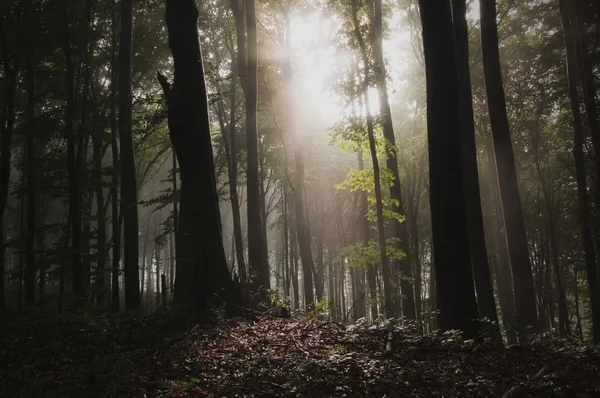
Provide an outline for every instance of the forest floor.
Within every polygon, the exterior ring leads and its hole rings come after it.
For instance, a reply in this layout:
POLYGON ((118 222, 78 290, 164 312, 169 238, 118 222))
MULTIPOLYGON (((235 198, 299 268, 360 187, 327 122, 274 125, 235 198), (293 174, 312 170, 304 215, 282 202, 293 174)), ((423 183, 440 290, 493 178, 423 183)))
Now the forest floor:
POLYGON ((589 347, 579 347, 558 342, 536 343, 526 347, 501 348, 456 340, 450 335, 424 337, 403 329, 394 329, 392 352, 385 352, 390 335, 386 326, 346 326, 336 323, 256 316, 251 319, 225 319, 198 327, 187 317, 165 313, 146 317, 74 314, 21 316, 11 321, 0 337, 0 397, 142 397, 147 396, 188 397, 500 397, 516 385, 520 391, 511 397, 600 397, 600 351, 589 347), (543 368, 544 377, 532 377, 543 368))

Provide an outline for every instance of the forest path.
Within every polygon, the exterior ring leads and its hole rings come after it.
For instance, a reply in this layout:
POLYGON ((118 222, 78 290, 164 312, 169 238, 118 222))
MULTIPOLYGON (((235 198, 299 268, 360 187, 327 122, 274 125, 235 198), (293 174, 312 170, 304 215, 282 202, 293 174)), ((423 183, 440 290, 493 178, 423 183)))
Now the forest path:
POLYGON ((304 397, 484 397, 499 396, 536 373, 547 363, 552 363, 555 371, 531 385, 526 396, 549 397, 553 396, 580 397, 600 396, 600 351, 587 348, 545 343, 525 348, 502 348, 455 341, 449 336, 423 337, 399 328, 394 334, 394 351, 386 355, 387 328, 374 326, 346 327, 340 324, 265 317, 253 320, 241 319, 223 320, 204 327, 193 327, 189 318, 167 314, 145 317, 94 315, 55 314, 22 317, 12 322, 0 339, 0 397, 96 397, 136 396, 261 397, 269 396, 304 397))

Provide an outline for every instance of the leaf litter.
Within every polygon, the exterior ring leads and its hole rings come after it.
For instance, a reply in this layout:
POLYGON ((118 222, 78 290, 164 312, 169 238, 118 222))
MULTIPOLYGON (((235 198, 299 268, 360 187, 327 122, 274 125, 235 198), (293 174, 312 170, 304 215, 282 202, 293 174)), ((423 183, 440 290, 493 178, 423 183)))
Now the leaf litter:
POLYGON ((96 314, 85 316, 70 314, 21 317, 14 320, 0 337, 0 396, 13 397, 268 397, 455 397, 600 397, 600 351, 596 348, 573 345, 558 341, 533 343, 524 347, 502 347, 453 339, 447 335, 422 336, 409 328, 393 327, 389 324, 345 326, 334 322, 320 322, 259 316, 214 321, 198 325, 188 316, 168 312, 149 316, 96 314), (386 351, 391 342, 394 349, 386 351))

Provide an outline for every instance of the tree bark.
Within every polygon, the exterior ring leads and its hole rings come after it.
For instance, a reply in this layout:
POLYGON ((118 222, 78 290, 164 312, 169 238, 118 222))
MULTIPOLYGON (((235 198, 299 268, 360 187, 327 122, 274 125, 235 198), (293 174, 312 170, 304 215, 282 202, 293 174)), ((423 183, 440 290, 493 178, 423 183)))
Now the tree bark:
POLYGON ((117 70, 117 28, 116 7, 115 0, 111 0, 111 7, 111 80, 110 113, 111 147, 112 160, 111 193, 111 212, 112 234, 112 259, 111 282, 111 307, 113 312, 119 312, 120 306, 119 272, 120 256, 121 234, 121 215, 119 211, 119 164, 117 114, 116 110, 117 104, 117 85, 118 75, 117 70))
MULTIPOLYGON (((405 216, 404 204, 402 196, 396 152, 396 143, 386 81, 386 71, 382 45, 382 0, 374 0, 374 36, 373 51, 375 58, 375 76, 378 84, 380 111, 383 121, 383 135, 391 147, 387 152, 386 166, 392 173, 394 180, 390 186, 390 195, 393 201, 392 212, 405 216)), ((399 260, 394 260, 394 267, 397 273, 396 278, 400 280, 400 286, 403 297, 402 302, 402 315, 409 320, 416 320, 414 285, 407 279, 412 277, 411 256, 407 224, 395 218, 392 221, 395 237, 399 239, 396 247, 407 255, 399 260)), ((394 300, 400 299, 394 289, 394 300)))
POLYGON ((425 56, 427 92, 427 115, 430 186, 430 199, 433 245, 433 253, 436 278, 436 290, 438 317, 438 327, 443 330, 460 329, 468 339, 477 337, 482 327, 477 321, 478 311, 474 289, 472 269, 471 265, 464 189, 459 109, 458 102, 459 92, 454 41, 453 36, 450 3, 439 4, 426 0, 419 0, 419 5, 423 30, 423 41, 425 56))
POLYGON ((119 133, 121 153, 121 194, 123 209, 123 233, 124 243, 123 250, 125 297, 125 306, 128 311, 138 311, 140 307, 139 266, 138 217, 135 163, 132 130, 132 47, 133 25, 133 11, 132 0, 121 0, 121 31, 119 53, 119 133))
MULTIPOLYGON (((6 307, 5 302, 5 280, 6 262, 4 244, 5 237, 4 228, 4 211, 8 200, 10 183, 12 150, 11 150, 15 121, 15 102, 17 82, 17 75, 20 65, 20 51, 14 51, 13 64, 10 64, 10 57, 8 45, 7 34, 4 24, 4 18, 0 16, 0 59, 2 62, 5 82, 3 106, 0 110, 0 244, 3 244, 0 255, 0 328, 2 320, 2 314, 6 307)), ((16 31, 19 36, 17 39, 17 47, 20 40, 21 31, 20 20, 16 21, 16 31)), ((0 8, 3 12, 6 11, 6 15, 10 15, 10 11, 1 6, 0 8)))
POLYGON ((197 310, 201 313, 205 312, 210 299, 215 295, 229 302, 239 300, 239 290, 230 277, 222 241, 220 215, 210 131, 207 96, 202 59, 197 30, 198 11, 193 0, 166 0, 166 19, 170 45, 174 62, 174 79, 171 98, 169 102, 169 116, 168 120, 170 137, 180 165, 181 187, 180 221, 178 237, 181 242, 177 248, 177 272, 175 284, 175 300, 184 303, 195 303, 197 310))
MULTIPOLYGON (((307 226, 304 204, 304 197, 305 193, 304 182, 305 174, 303 157, 300 144, 296 136, 294 110, 291 98, 292 86, 291 51, 291 27, 290 10, 285 4, 282 8, 285 25, 285 54, 281 65, 284 84, 287 129, 293 149, 294 159, 296 168, 295 179, 295 187, 291 187, 294 198, 295 222, 299 248, 302 264, 304 288, 305 302, 307 309, 314 309, 315 301, 313 287, 313 271, 315 268, 312 252, 310 238, 307 226)), ((314 277, 315 285, 318 281, 314 277)))
POLYGON ((261 204, 258 145, 257 118, 258 84, 258 68, 257 27, 255 5, 255 0, 246 0, 246 9, 247 42, 246 91, 246 123, 247 145, 247 201, 248 245, 249 265, 254 274, 250 278, 256 278, 256 286, 261 286, 265 289, 270 289, 270 281, 267 244, 264 238, 265 234, 262 217, 263 211, 261 204))
POLYGON ((582 129, 582 121, 577 90, 577 78, 575 42, 575 38, 568 11, 568 0, 559 0, 559 4, 565 41, 566 53, 566 65, 570 104, 573 121, 573 149, 576 175, 579 218, 584 254, 592 317, 592 339, 595 344, 600 344, 600 284, 596 266, 594 246, 590 223, 590 210, 587 186, 584 154, 583 150, 584 140, 582 129))
POLYGON ((33 7, 33 0, 28 0, 25 4, 25 19, 28 31, 27 38, 27 46, 25 52, 26 106, 25 115, 27 128, 26 139, 26 166, 27 184, 26 188, 27 196, 27 232, 25 245, 26 247, 26 259, 24 280, 25 300, 26 304, 32 304, 35 300, 35 280, 36 276, 35 257, 36 202, 35 181, 35 164, 34 143, 35 127, 34 123, 35 111, 35 95, 34 88, 35 84, 34 67, 34 41, 35 11, 33 7))
POLYGON ((535 332, 538 327, 538 320, 535 301, 535 293, 522 207, 520 200, 513 152, 511 140, 501 73, 496 16, 496 0, 480 0, 482 55, 485 81, 498 179, 503 216, 505 223, 507 240, 510 262, 512 270, 517 321, 524 327, 531 327, 535 332))
POLYGON ((381 265, 383 280, 384 308, 384 312, 387 317, 393 317, 393 306, 392 293, 391 274, 388 260, 384 224, 382 195, 380 175, 380 169, 377 154, 374 132, 374 123, 369 104, 369 94, 368 94, 370 78, 370 68, 366 45, 360 31, 360 27, 358 17, 358 7, 357 0, 352 0, 352 12, 353 28, 355 37, 358 41, 363 64, 363 72, 364 74, 361 86, 364 102, 366 109, 367 131, 370 153, 373 166, 378 236, 381 265))
POLYGON ((469 245, 480 318, 485 320, 484 329, 492 337, 500 341, 501 338, 487 254, 480 194, 473 111, 469 58, 468 27, 466 17, 466 0, 452 0, 452 6, 454 22, 453 24, 455 40, 459 89, 460 129, 461 134, 464 190, 469 236, 469 245))

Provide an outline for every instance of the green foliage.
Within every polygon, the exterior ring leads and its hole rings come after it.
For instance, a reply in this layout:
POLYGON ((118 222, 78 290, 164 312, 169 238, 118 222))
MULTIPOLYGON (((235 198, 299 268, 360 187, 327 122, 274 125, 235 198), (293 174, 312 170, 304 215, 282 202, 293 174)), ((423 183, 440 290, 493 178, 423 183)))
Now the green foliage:
MULTIPOLYGON (((379 246, 376 240, 370 240, 368 245, 364 246, 362 242, 347 246, 343 248, 338 252, 333 261, 336 262, 340 262, 344 261, 350 267, 357 267, 364 268, 368 264, 377 264, 381 262, 379 246)), ((386 248, 389 260, 399 260, 406 257, 406 254, 399 249, 398 248, 398 238, 389 238, 386 242, 386 248)))

